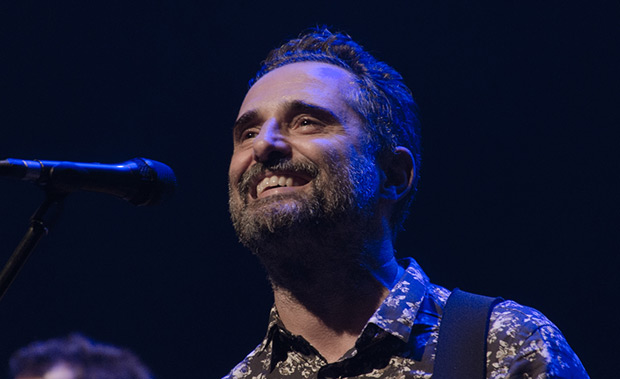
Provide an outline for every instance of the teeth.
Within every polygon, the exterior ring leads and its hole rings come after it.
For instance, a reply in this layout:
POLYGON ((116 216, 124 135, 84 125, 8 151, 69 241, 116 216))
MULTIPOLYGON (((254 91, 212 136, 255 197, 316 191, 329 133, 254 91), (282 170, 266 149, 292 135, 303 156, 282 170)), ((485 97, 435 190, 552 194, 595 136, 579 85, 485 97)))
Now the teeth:
POLYGON ((299 185, 297 181, 291 177, 281 176, 274 176, 269 177, 265 178, 257 185, 256 192, 258 197, 266 188, 272 187, 279 186, 282 187, 289 187, 299 185))

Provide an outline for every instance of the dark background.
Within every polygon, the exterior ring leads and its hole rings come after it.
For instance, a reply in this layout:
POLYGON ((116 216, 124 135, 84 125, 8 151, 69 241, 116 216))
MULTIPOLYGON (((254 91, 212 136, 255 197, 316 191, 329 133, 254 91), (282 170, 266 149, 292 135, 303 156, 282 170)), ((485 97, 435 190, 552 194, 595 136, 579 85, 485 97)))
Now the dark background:
MULTIPOLYGON (((592 377, 612 377, 618 334, 618 267, 619 115, 618 2, 434 2, 262 3, 181 1, 54 1, 3 0, 0 4, 0 157, 114 163, 141 156, 165 162, 175 170, 180 184, 175 198, 162 206, 138 208, 114 197, 93 193, 74 193, 67 200, 62 218, 38 247, 0 304, 0 372, 4 373, 10 353, 29 342, 79 331, 97 340, 132 348, 160 378, 219 378, 240 360, 263 338, 272 295, 256 258, 239 246, 227 216, 227 168, 232 149, 230 130, 250 79, 268 51, 311 25, 326 24, 349 34, 404 75, 422 111, 424 154, 419 194, 398 247, 400 256, 415 256, 435 284, 513 299, 541 310, 560 327, 592 377)), ((44 195, 38 187, 10 179, 0 179, 0 257, 4 262, 16 246, 44 195)))

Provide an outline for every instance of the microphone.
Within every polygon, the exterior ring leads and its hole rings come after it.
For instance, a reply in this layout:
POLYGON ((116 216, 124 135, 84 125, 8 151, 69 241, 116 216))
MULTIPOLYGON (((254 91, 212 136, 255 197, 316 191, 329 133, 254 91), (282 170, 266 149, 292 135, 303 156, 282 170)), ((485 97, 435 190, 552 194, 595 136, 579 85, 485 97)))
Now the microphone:
POLYGON ((123 163, 116 164, 82 163, 60 161, 26 160, 8 158, 0 162, 0 176, 12 177, 34 183, 52 191, 60 193, 70 193, 80 190, 107 193, 121 198, 137 206, 147 206, 161 203, 172 196, 176 187, 176 177, 171 168, 164 164, 156 161, 144 158, 135 158, 123 163))

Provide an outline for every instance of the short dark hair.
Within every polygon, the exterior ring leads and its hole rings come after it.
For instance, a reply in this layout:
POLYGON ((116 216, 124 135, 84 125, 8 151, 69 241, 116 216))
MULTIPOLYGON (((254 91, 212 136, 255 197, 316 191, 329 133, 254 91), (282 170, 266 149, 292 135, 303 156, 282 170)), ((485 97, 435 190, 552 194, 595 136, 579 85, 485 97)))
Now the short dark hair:
POLYGON ((11 356, 9 365, 12 377, 23 376, 42 376, 49 370, 61 363, 65 364, 78 373, 77 379, 152 379, 151 374, 144 364, 129 350, 94 342, 79 334, 72 334, 68 337, 34 342, 16 352, 11 356))
POLYGON ((255 77, 250 82, 250 87, 263 76, 269 72, 288 64, 311 61, 328 63, 343 68, 354 75, 360 90, 357 94, 352 94, 350 100, 357 112, 365 119, 369 152, 373 154, 380 165, 387 159, 397 146, 407 147, 413 155, 415 164, 415 174, 412 191, 396 207, 390 222, 395 233, 400 230, 407 215, 417 187, 421 157, 418 110, 410 90, 405 84, 401 75, 389 65, 376 59, 361 46, 344 33, 332 33, 325 27, 317 27, 304 32, 297 39, 292 39, 270 52, 255 77))

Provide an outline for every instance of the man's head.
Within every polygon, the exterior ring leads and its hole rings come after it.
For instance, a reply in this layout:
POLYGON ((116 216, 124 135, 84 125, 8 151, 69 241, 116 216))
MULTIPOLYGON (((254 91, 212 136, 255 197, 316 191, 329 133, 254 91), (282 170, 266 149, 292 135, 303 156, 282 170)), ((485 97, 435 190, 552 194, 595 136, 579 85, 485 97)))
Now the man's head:
POLYGON ((15 352, 10 359, 10 368, 12 377, 16 379, 151 379, 149 371, 132 352, 112 346, 92 342, 80 335, 73 334, 65 338, 55 339, 45 341, 35 342, 15 352))
POLYGON ((411 191, 398 204, 391 219, 393 228, 396 232, 401 229, 416 191, 421 161, 421 152, 417 108, 410 90, 405 84, 401 75, 386 63, 379 61, 348 36, 341 33, 332 33, 323 27, 311 30, 271 51, 250 85, 254 84, 267 73, 288 64, 307 61, 328 63, 342 68, 352 74, 358 89, 347 94, 351 105, 363 119, 366 132, 368 152, 376 157, 380 165, 389 164, 391 156, 398 145, 408 149, 414 157, 414 176, 411 191))
POLYGON ((348 226, 351 232, 377 215, 382 197, 386 197, 385 188, 395 181, 401 182, 395 192, 388 216, 392 232, 400 227, 415 186, 415 171, 419 165, 419 145, 416 132, 417 120, 411 95, 396 72, 371 56, 346 36, 322 30, 289 42, 271 53, 254 81, 241 107, 234 131, 235 148, 230 168, 230 201, 232 218, 241 240, 253 250, 283 234, 303 240, 302 235, 307 232, 316 239, 315 229, 322 226, 324 232, 336 227, 348 226))

